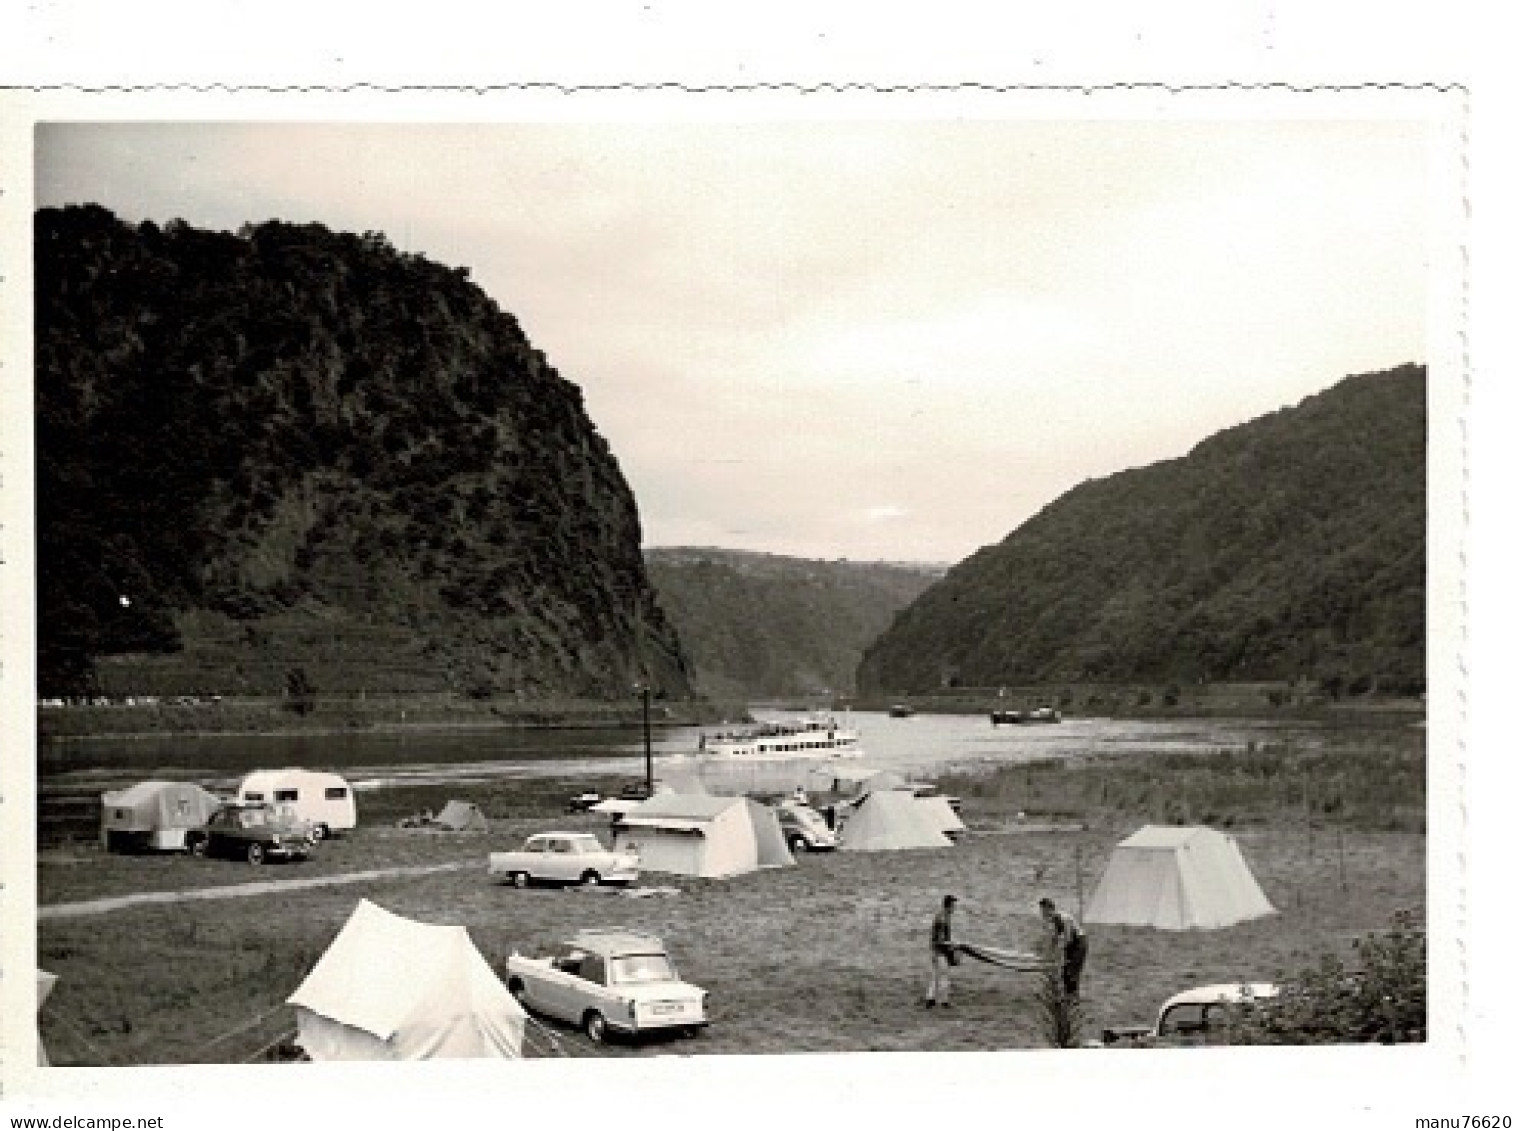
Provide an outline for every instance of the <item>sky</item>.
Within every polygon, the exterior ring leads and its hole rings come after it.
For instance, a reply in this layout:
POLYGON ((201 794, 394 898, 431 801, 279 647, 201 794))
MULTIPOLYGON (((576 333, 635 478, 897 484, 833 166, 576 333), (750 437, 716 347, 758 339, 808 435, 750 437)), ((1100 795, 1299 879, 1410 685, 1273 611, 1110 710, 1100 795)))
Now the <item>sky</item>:
POLYGON ((1395 120, 837 121, 479 124, 50 123, 35 132, 36 204, 100 203, 128 221, 176 219, 222 231, 274 218, 386 234, 395 246, 469 271, 584 397, 637 497, 646 546, 708 545, 818 558, 953 563, 996 541, 1080 482, 1182 455, 1211 434, 1300 401, 1351 375, 1426 360, 1434 143, 1424 126, 1395 120))

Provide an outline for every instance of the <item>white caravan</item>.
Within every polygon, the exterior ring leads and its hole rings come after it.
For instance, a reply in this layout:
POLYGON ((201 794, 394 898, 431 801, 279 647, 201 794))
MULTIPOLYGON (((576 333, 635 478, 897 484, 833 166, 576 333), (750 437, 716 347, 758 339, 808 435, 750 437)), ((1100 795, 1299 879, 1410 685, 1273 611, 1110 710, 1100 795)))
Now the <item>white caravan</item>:
POLYGON ((353 829, 357 824, 357 808, 352 789, 344 778, 334 773, 290 768, 252 772, 243 779, 238 791, 238 801, 271 804, 297 818, 312 823, 314 838, 321 839, 335 832, 353 829))

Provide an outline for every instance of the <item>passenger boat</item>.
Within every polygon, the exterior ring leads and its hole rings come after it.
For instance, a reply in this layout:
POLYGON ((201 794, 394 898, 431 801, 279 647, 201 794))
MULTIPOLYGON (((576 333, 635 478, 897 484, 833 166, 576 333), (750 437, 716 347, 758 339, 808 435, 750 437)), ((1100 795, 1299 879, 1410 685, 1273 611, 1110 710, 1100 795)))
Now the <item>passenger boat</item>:
POLYGON ((856 758, 864 756, 859 741, 859 732, 828 715, 813 715, 787 721, 764 723, 741 730, 710 735, 705 733, 699 739, 699 756, 715 760, 779 760, 856 758))

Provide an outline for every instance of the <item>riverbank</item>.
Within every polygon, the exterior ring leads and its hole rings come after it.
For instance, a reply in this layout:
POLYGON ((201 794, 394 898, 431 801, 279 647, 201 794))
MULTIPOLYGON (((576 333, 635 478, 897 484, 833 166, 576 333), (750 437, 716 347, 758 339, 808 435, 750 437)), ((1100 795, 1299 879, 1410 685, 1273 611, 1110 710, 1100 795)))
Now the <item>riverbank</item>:
MULTIPOLYGON (((613 1045, 604 1055, 1040 1048, 1045 1044, 1034 978, 971 963, 956 972, 956 1010, 921 1009, 925 923, 944 892, 959 894, 967 940, 1029 951, 1039 936, 1033 901, 1044 893, 1075 909, 1090 897, 1114 844, 1145 823, 1196 822, 1230 829, 1277 914, 1219 931, 1168 932, 1095 926, 1085 987, 1087 1035, 1109 1025, 1146 1025, 1165 996, 1197 984, 1294 976, 1329 952, 1351 959, 1353 939, 1385 929, 1396 910, 1424 910, 1426 868, 1424 742, 1420 731, 1378 730, 1353 749, 1263 745, 1245 751, 1092 756, 946 772, 940 788, 961 797, 968 832, 950 849, 804 855, 792 866, 719 881, 648 873, 645 899, 606 889, 511 889, 492 882, 485 870, 487 852, 518 845, 531 832, 563 827, 607 835, 605 817, 563 812, 569 796, 587 786, 615 790, 620 781, 561 777, 391 787, 364 795, 359 829, 322 845, 310 861, 263 867, 177 855, 111 856, 84 839, 39 852, 38 895, 43 906, 162 893, 161 899, 114 904, 94 915, 46 915, 38 925, 39 964, 62 977, 39 1021, 55 1063, 101 1065, 230 1063, 256 1056, 292 1026, 285 1002, 361 897, 425 922, 464 924, 495 970, 512 950, 535 951, 580 928, 618 922, 665 938, 685 976, 710 991, 713 1025, 699 1041, 613 1045), (444 833, 399 829, 397 820, 422 808, 439 809, 452 795, 478 803, 490 822, 487 833, 444 833), (193 893, 244 885, 243 898, 198 899, 193 893)), ((579 1038, 556 1029, 573 1052, 579 1038)))
MULTIPOLYGON (((543 700, 495 700, 439 695, 417 696, 322 697, 299 708, 288 699, 247 697, 190 697, 162 700, 126 698, 89 704, 45 705, 38 710, 38 734, 41 739, 121 738, 174 735, 196 736, 269 734, 302 735, 408 730, 599 729, 643 728, 644 706, 638 698, 617 702, 568 698, 543 700)), ((652 702, 649 713, 651 728, 717 724, 749 718, 745 704, 702 700, 652 702)))
POLYGON ((897 707, 925 714, 988 714, 995 710, 1028 710, 1050 706, 1067 718, 1096 717, 1123 719, 1213 718, 1253 718, 1344 722, 1360 725, 1373 716, 1406 721, 1425 717, 1425 696, 1383 693, 1365 689, 1354 692, 1332 685, 1303 681, 1194 684, 1083 684, 1033 685, 1003 688, 946 688, 930 692, 864 695, 835 703, 836 708, 887 712, 897 707))

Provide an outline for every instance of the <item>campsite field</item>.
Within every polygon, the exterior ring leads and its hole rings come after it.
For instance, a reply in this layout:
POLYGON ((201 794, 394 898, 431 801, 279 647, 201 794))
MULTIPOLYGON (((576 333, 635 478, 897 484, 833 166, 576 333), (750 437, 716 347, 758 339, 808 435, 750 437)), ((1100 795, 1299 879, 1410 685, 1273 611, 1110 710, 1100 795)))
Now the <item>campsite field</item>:
MULTIPOLYGON (((263 868, 180 857, 109 857, 80 844, 42 853, 38 889, 44 906, 94 898, 458 863, 459 869, 181 903, 154 903, 80 917, 43 917, 38 926, 40 964, 61 976, 40 1023, 54 1062, 103 1066, 254 1060, 293 1025, 286 999, 362 897, 424 922, 463 923, 495 969, 514 948, 529 953, 582 926, 618 924, 652 931, 664 937, 685 977, 710 990, 711 1028, 700 1038, 595 1048, 561 1027, 548 1025, 569 1055, 754 1054, 831 1051, 1012 1049, 1044 1047, 1034 977, 974 963, 958 967, 951 1010, 922 1009, 929 919, 943 893, 960 895, 964 939, 1027 951, 1037 945, 1035 899, 1045 893, 1072 907, 1079 889, 1090 893, 1115 842, 1154 816, 1115 808, 1115 797, 1087 812, 1018 815, 1014 795, 1028 796, 1028 769, 1023 786, 966 790, 967 833, 953 849, 810 855, 794 866, 720 881, 646 875, 643 888, 669 888, 637 899, 614 889, 513 889, 491 882, 484 869, 487 850, 514 845, 524 833, 551 827, 602 828, 601 817, 539 815, 493 819, 489 834, 414 834, 376 822, 325 846, 312 862, 263 868)), ((1320 787, 1302 782, 1281 811, 1234 822, 1232 830, 1277 915, 1223 930, 1179 933, 1093 926, 1085 988, 1086 1036, 1110 1025, 1146 1024, 1170 993, 1206 982, 1269 979, 1300 971, 1329 950, 1350 958, 1353 939, 1386 928, 1396 909, 1425 910, 1426 836, 1403 822, 1345 821, 1346 805, 1310 820, 1301 802, 1320 787)), ((1083 768, 1050 771, 1078 780, 1083 768)))

